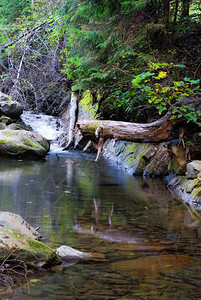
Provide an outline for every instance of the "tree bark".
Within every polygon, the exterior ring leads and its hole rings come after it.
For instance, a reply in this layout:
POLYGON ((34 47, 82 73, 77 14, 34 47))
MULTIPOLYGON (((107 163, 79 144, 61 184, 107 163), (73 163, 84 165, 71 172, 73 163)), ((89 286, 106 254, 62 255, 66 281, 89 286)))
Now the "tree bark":
POLYGON ((187 17, 189 16, 190 2, 189 0, 182 0, 182 16, 181 14, 182 18, 187 17))
POLYGON ((36 1, 32 0, 31 1, 31 8, 33 13, 34 7, 35 2, 34 4, 34 2, 36 1))
POLYGON ((170 6, 170 0, 164 0, 163 8, 164 18, 164 22, 166 26, 167 31, 168 33, 169 27, 169 19, 170 9, 169 4, 170 6))
POLYGON ((179 5, 179 0, 176 0, 175 4, 174 17, 172 27, 172 33, 171 40, 171 44, 173 44, 175 33, 176 24, 177 20, 178 9, 179 5))
POLYGON ((171 113, 168 112, 165 116, 158 120, 154 122, 145 124, 114 121, 90 120, 86 120, 77 122, 77 126, 83 135, 89 137, 90 139, 101 138, 107 139, 108 138, 113 138, 116 140, 121 140, 137 142, 156 142, 167 141, 171 139, 172 131, 175 124, 175 120, 170 120, 171 113))
POLYGON ((77 118, 77 113, 78 105, 77 96, 73 93, 71 93, 70 110, 70 119, 69 124, 68 139, 68 143, 64 150, 70 149, 73 148, 74 144, 74 132, 76 124, 77 118))

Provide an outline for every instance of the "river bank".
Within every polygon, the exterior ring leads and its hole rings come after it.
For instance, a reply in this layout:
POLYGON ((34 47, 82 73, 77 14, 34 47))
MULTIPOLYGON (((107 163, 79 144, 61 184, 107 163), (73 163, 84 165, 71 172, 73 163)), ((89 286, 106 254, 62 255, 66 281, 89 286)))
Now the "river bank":
MULTIPOLYGON (((77 128, 76 124, 84 120, 92 120, 96 118, 93 108, 93 100, 89 91, 83 95, 81 100, 75 106, 75 95, 73 95, 73 105, 69 101, 69 106, 66 111, 61 117, 62 120, 67 133, 67 139, 66 146, 70 142, 72 147, 72 130, 69 132, 69 124, 71 119, 76 120, 73 129, 75 133, 74 136, 74 148, 85 151, 98 151, 102 155, 127 171, 131 176, 143 176, 145 179, 149 177, 162 177, 165 181, 168 188, 184 202, 194 206, 200 210, 201 208, 201 161, 198 161, 196 169, 191 175, 187 175, 187 169, 188 163, 198 159, 199 154, 190 157, 189 152, 191 146, 185 145, 182 139, 171 140, 166 142, 156 143, 128 142, 130 141, 117 140, 110 138, 103 140, 101 145, 93 141, 89 142, 89 137, 83 136, 77 128), (74 108, 72 112, 72 107, 74 108)), ((199 143, 197 147, 199 150, 199 143)), ((97 158, 100 157, 98 153, 97 158)))
MULTIPOLYGON (((200 210, 201 208, 201 169, 199 169, 201 166, 201 162, 199 165, 197 160, 198 168, 193 173, 189 174, 189 171, 182 175, 173 173, 169 169, 172 162, 169 154, 168 147, 168 143, 153 144, 147 143, 134 143, 122 141, 117 141, 115 144, 115 141, 111 139, 112 140, 107 140, 103 148, 103 156, 112 161, 127 171, 130 175, 135 176, 143 176, 145 179, 149 177, 162 177, 165 181, 168 188, 184 202, 194 206, 200 210)), ((192 165, 192 161, 190 164, 192 165)), ((188 170, 188 163, 187 168, 188 170)))

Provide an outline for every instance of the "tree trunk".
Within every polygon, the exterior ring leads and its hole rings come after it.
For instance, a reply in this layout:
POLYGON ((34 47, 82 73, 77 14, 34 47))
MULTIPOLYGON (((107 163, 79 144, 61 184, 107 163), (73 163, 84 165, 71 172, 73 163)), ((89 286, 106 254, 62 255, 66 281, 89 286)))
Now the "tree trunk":
POLYGON ((77 119, 77 111, 78 107, 77 96, 73 93, 71 94, 70 109, 70 120, 69 124, 68 139, 68 143, 66 147, 64 148, 66 149, 64 150, 73 148, 74 144, 74 132, 77 119))
POLYGON ((173 126, 175 125, 175 120, 170 120, 171 113, 167 113, 166 115, 157 121, 150 123, 145 124, 114 121, 90 120, 86 120, 77 122, 77 126, 78 128, 84 136, 88 136, 92 140, 96 138, 113 138, 116 140, 123 140, 137 142, 158 142, 170 140, 171 138, 173 126))
POLYGON ((33 13, 34 7, 34 3, 35 5, 34 0, 31 0, 31 8, 33 13))
POLYGON ((173 44, 175 33, 176 24, 177 20, 178 9, 179 5, 179 0, 176 0, 175 5, 174 17, 172 27, 172 31, 171 44, 173 44))
POLYGON ((165 22, 167 33, 169 29, 169 17, 170 9, 169 4, 170 6, 170 0, 164 0, 164 5, 163 9, 164 17, 164 24, 165 22))
POLYGON ((190 0, 182 0, 182 16, 181 14, 182 18, 187 17, 189 16, 190 2, 190 0))

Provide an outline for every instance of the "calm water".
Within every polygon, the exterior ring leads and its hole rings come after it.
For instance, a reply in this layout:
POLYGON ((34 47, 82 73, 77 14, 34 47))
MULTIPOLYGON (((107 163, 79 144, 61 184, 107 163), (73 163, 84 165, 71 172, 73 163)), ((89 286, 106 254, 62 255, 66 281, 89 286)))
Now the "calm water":
POLYGON ((30 287, 26 285, 11 295, 4 296, 6 300, 11 298, 20 299, 133 299, 201 299, 201 258, 200 251, 201 241, 200 216, 194 211, 175 200, 165 186, 163 181, 155 179, 146 181, 141 178, 133 178, 103 159, 99 162, 94 162, 94 156, 71 151, 59 153, 59 159, 53 152, 43 161, 32 161, 1 159, 0 170, 0 209, 20 214, 35 227, 40 226, 44 241, 54 248, 64 244, 88 252, 96 253, 97 260, 83 262, 49 271, 41 271, 30 276, 30 287))

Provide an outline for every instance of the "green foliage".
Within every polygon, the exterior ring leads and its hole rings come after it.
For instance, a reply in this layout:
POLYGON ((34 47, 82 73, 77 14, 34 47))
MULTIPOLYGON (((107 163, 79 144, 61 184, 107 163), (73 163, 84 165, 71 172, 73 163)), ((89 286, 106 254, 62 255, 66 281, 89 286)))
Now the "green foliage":
POLYGON ((59 84, 55 87, 55 77, 71 81, 73 90, 85 91, 89 89, 94 94, 100 94, 101 98, 97 100, 98 110, 102 117, 135 121, 147 121, 158 116, 168 110, 172 110, 173 115, 178 118, 183 117, 196 123, 200 122, 200 111, 197 104, 200 93, 198 80, 200 73, 199 43, 200 39, 200 13, 199 0, 187 1, 178 0, 178 8, 174 0, 166 1, 167 7, 163 1, 144 0, 128 1, 113 0, 109 1, 103 0, 62 0, 37 0, 31 10, 31 0, 13 0, 11 9, 11 0, 2 0, 0 6, 0 14, 3 24, 12 22, 12 26, 2 26, 0 33, 1 40, 0 46, 5 44, 45 21, 54 20, 53 25, 39 30, 16 43, 1 52, 2 67, 1 72, 1 77, 5 91, 10 91, 13 83, 19 94, 24 93, 24 98, 31 94, 43 99, 43 103, 49 99, 54 91, 59 98, 60 92, 59 84), (24 61, 17 85, 15 83, 22 56, 24 61), (41 95, 36 90, 37 78, 45 84, 39 84, 41 95), (48 93, 44 85, 48 86, 48 93))
POLYGON ((171 110, 173 117, 181 118, 181 117, 198 124, 201 122, 201 110, 197 108, 199 104, 199 100, 201 95, 200 83, 199 79, 195 80, 188 77, 184 77, 183 79, 178 81, 173 79, 179 75, 176 71, 179 68, 184 68, 184 65, 178 65, 163 63, 164 64, 156 63, 149 63, 149 71, 140 74, 136 76, 132 81, 133 86, 137 93, 141 92, 149 103, 155 105, 160 115, 165 111, 171 110))
POLYGON ((22 15, 26 15, 30 9, 31 5, 31 1, 29 0, 11 0, 13 1, 7 0, 1 0, 0 7, 0 17, 1 23, 5 23, 7 24, 11 22, 14 22, 18 17, 22 15))

